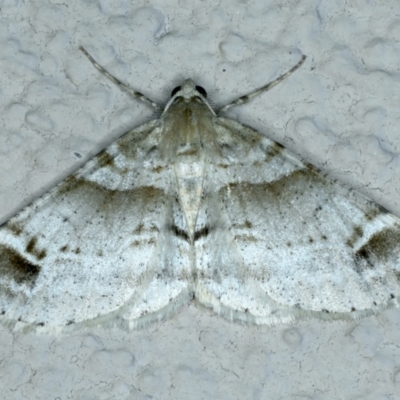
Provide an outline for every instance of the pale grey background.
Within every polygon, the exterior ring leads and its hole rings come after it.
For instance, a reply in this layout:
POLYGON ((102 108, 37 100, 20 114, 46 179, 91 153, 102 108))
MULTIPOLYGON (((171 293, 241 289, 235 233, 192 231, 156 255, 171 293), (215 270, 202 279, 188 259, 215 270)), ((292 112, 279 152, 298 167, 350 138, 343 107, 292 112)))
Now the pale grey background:
MULTIPOLYGON (((269 1, 265 0, 208 2, 188 0, 128 1, 15 1, 0 1, 0 97, 1 107, 0 164, 0 217, 2 222, 127 130, 148 120, 153 113, 146 106, 129 98, 98 73, 77 48, 83 44, 100 63, 125 82, 161 103, 167 100, 172 89, 188 76, 207 89, 212 103, 221 105, 271 80, 294 65, 303 53, 308 56, 306 63, 287 81, 247 105, 230 110, 230 115, 258 129, 333 175, 361 190, 400 216, 399 132, 400 88, 400 4, 398 0, 376 1, 269 1)), ((391 311, 357 322, 303 321, 293 325, 260 328, 229 323, 205 310, 190 305, 173 318, 162 324, 131 332, 95 329, 68 335, 46 336, 15 334, 0 326, 0 387, 2 399, 367 399, 379 400, 400 399, 400 311, 391 311)))

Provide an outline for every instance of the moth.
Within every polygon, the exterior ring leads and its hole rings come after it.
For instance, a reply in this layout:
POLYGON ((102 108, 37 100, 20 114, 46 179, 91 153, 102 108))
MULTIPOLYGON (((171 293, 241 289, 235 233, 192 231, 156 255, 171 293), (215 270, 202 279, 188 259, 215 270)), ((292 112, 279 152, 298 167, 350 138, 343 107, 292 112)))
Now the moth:
MULTIPOLYGON (((98 325, 132 329, 170 316, 192 299, 228 319, 253 324, 272 324, 288 323, 302 317, 357 319, 398 305, 400 282, 400 228, 399 219, 362 195, 337 183, 280 145, 251 128, 221 115, 230 107, 239 105, 272 88, 299 68, 305 60, 305 55, 292 69, 267 85, 215 111, 207 101, 205 90, 189 79, 174 90, 160 117, 129 131, 76 172, 0 227, 0 321, 15 330, 33 330, 46 332, 98 325)), ((99 71, 124 90, 157 110, 162 108, 142 94, 129 88, 102 68, 83 47, 79 48, 99 71)))

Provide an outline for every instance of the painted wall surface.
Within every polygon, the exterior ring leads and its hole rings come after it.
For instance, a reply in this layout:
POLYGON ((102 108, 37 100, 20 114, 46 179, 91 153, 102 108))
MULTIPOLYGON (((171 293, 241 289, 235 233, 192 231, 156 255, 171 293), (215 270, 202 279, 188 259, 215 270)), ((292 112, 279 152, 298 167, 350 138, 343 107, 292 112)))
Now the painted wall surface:
MULTIPOLYGON (((97 72, 78 49, 81 44, 106 68, 124 82, 160 103, 166 103, 173 88, 189 77, 205 88, 212 103, 218 106, 265 84, 290 68, 305 54, 308 60, 290 79, 246 105, 230 109, 228 115, 259 130, 334 176, 366 194, 396 214, 400 215, 399 111, 400 107, 400 3, 395 0, 381 2, 367 1, 263 0, 206 2, 181 0, 119 1, 81 1, 38 0, 26 1, 0 1, 0 217, 3 222, 122 134, 154 117, 150 109, 121 91, 97 72)), ((0 389, 2 399, 237 399, 400 399, 400 311, 394 310, 356 322, 302 321, 290 326, 258 327, 230 323, 206 310, 190 305, 168 321, 131 332, 98 328, 54 336, 10 333, 5 327, 0 327, 0 389)))

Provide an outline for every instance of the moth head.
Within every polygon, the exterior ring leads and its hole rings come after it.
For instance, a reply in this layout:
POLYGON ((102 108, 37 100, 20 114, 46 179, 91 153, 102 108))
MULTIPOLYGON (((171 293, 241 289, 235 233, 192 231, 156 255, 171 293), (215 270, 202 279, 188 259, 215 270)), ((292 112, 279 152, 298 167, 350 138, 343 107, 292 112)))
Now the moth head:
POLYGON ((167 104, 163 112, 163 116, 167 113, 169 108, 172 106, 184 105, 186 103, 187 107, 191 107, 195 104, 202 106, 206 108, 214 115, 216 115, 214 111, 208 102, 206 98, 207 94, 204 88, 196 85, 191 79, 188 79, 183 82, 183 84, 174 88, 171 93, 171 98, 167 104))
POLYGON ((205 89, 203 87, 195 85, 195 84, 190 78, 183 83, 183 85, 175 87, 172 91, 171 94, 171 98, 180 98, 178 97, 188 100, 190 100, 196 97, 202 99, 200 100, 205 100, 207 97, 207 93, 205 89))

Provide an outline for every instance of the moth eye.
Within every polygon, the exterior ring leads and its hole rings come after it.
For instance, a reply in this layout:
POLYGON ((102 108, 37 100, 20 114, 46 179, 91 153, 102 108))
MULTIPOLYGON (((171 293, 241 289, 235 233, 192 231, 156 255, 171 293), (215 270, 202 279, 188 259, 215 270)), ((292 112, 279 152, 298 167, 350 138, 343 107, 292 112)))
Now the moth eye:
POLYGON ((174 88, 171 93, 171 97, 173 97, 177 92, 181 90, 181 86, 178 86, 174 88))
POLYGON ((207 94, 206 90, 202 87, 200 86, 196 86, 195 89, 205 98, 207 98, 207 94))

